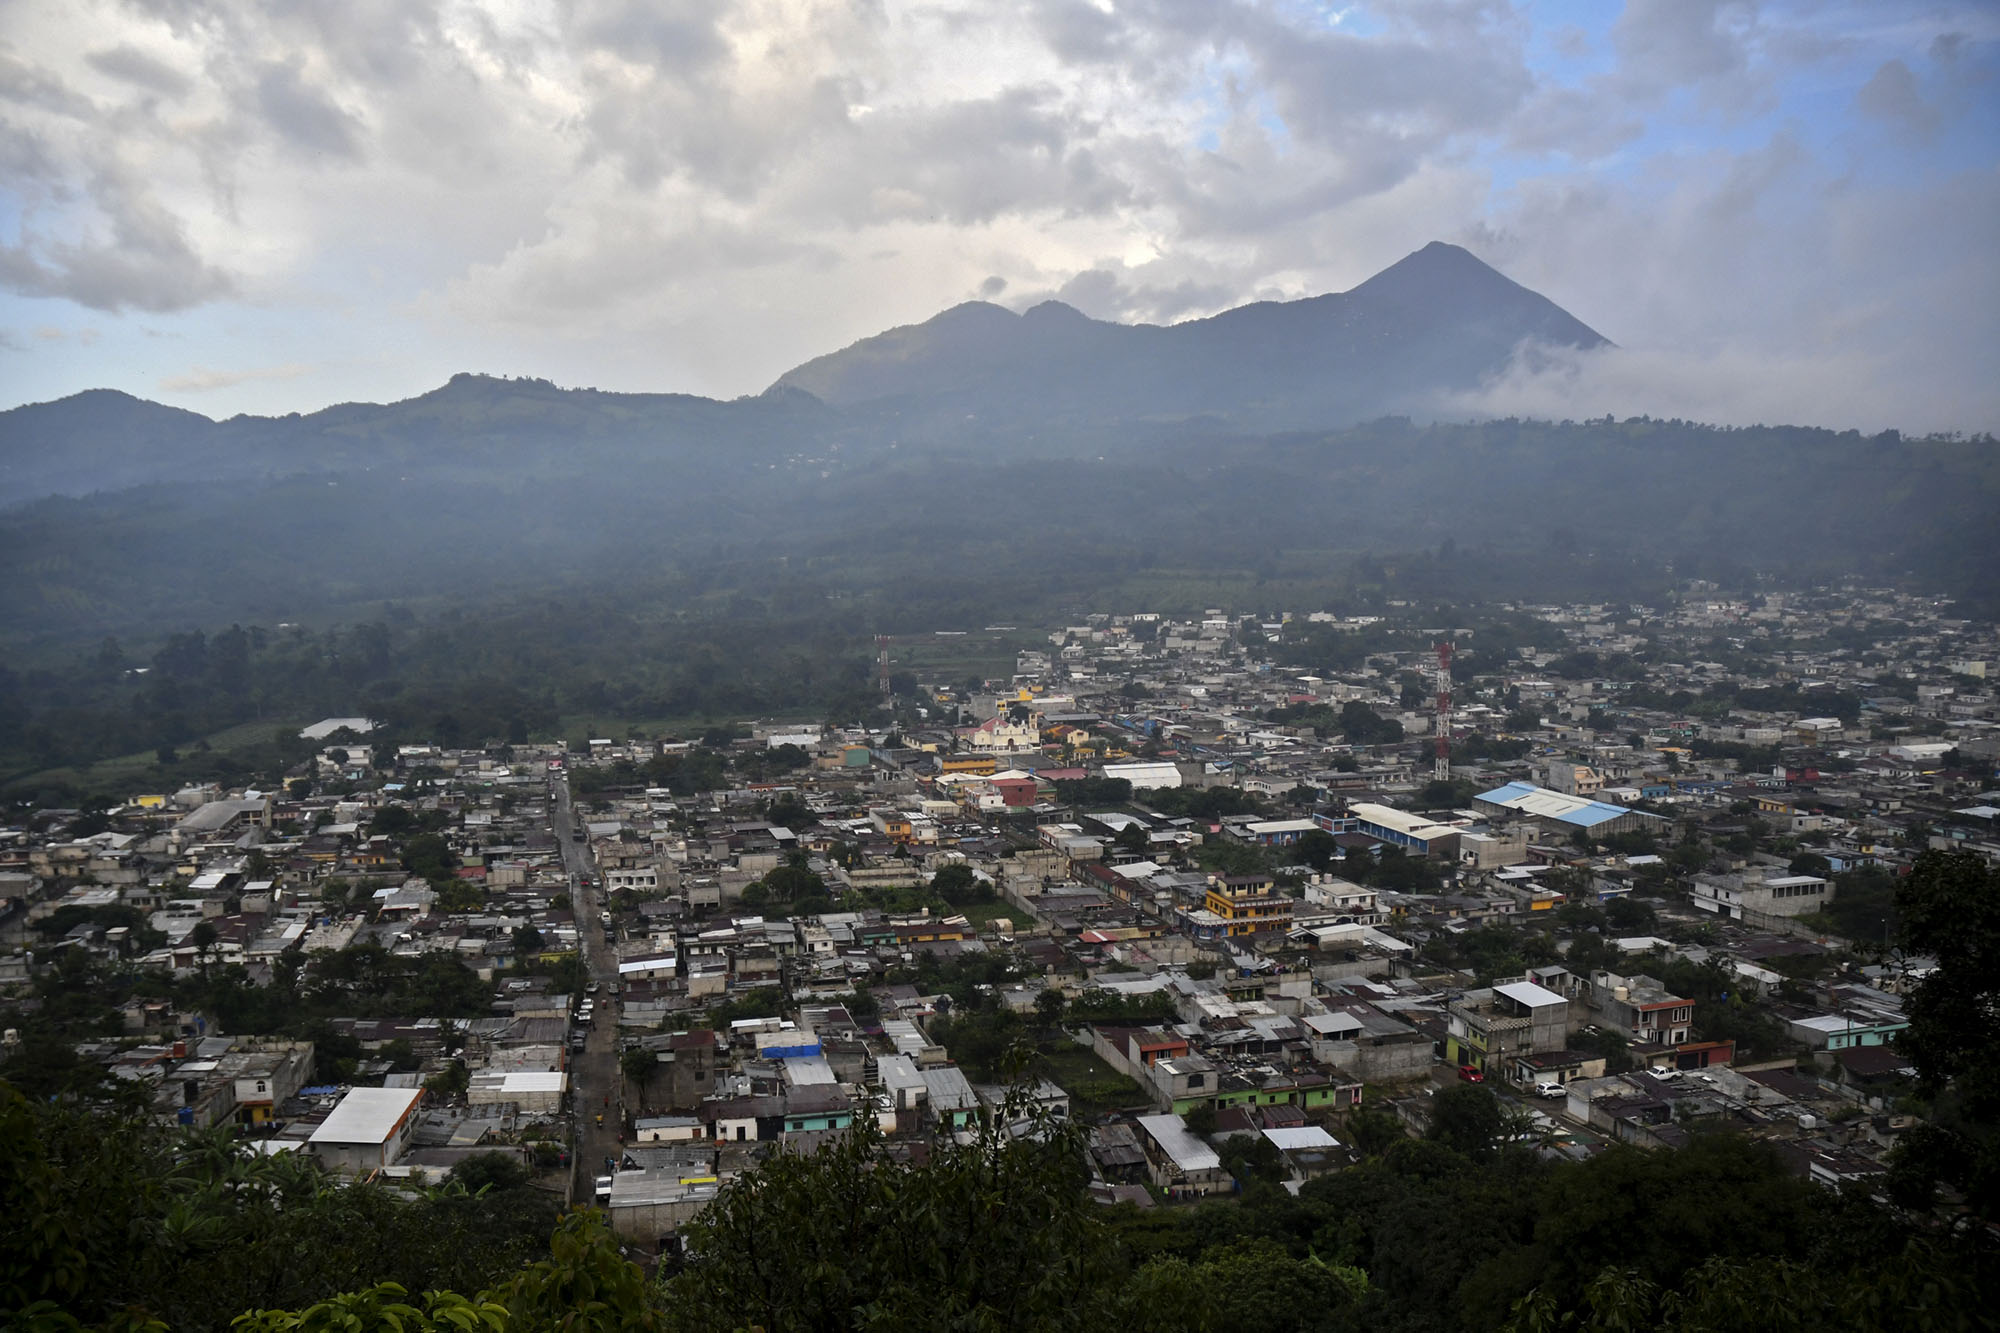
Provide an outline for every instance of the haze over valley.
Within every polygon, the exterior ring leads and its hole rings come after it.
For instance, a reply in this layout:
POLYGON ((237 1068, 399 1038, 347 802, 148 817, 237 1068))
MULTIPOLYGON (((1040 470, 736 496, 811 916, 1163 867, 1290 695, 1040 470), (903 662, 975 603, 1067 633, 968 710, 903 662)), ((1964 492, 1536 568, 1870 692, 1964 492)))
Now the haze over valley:
POLYGON ((407 0, 377 5, 78 2, 7 7, 0 29, 0 1211, 0 1327, 50 1333, 988 1330, 1333 1333, 1973 1329, 2000 1288, 2000 990, 2000 15, 1984 0, 1362 0, 880 0, 407 0))

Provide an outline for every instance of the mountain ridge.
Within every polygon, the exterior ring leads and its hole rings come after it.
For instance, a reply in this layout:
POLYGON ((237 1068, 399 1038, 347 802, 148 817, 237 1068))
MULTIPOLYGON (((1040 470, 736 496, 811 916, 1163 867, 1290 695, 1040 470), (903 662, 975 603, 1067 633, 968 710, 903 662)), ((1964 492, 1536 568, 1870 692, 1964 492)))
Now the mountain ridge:
POLYGON ((1547 298, 1506 277, 1461 247, 1433 241, 1349 290, 1284 301, 1258 301, 1176 324, 1128 324, 1095 319, 1059 301, 1045 301, 1018 313, 983 300, 960 303, 918 324, 898 326, 803 363, 775 380, 841 407, 947 395, 985 415, 1001 409, 1095 420, 1211 415, 1254 430, 1334 427, 1390 412, 1414 410, 1442 394, 1467 390, 1503 370, 1523 342, 1587 350, 1615 345, 1547 298))
POLYGON ((838 439, 851 455, 910 446, 969 448, 968 422, 989 442, 1030 440, 1053 455, 1095 453, 1100 434, 1196 423, 1249 433, 1337 428, 1388 414, 1417 415, 1502 370, 1524 342, 1586 348, 1611 345, 1598 332, 1458 247, 1434 241, 1349 290, 1286 301, 1258 301, 1172 325, 1102 321, 1054 298, 1017 312, 983 300, 956 304, 915 325, 898 326, 795 366, 760 393, 726 401, 689 394, 562 388, 546 380, 461 372, 422 394, 388 403, 349 402, 282 416, 235 415, 220 421, 107 388, 0 412, 0 505, 143 485, 366 468, 485 464, 539 475, 587 441, 603 467, 699 456, 723 465, 743 461, 733 455, 813 451, 838 439))

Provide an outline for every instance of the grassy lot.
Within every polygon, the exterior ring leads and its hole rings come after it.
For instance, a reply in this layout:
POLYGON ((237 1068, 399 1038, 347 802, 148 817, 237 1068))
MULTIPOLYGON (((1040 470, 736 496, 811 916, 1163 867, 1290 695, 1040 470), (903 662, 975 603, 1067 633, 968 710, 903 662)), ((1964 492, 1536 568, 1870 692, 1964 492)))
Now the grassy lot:
POLYGON ((1002 900, 991 901, 956 909, 941 909, 947 914, 954 912, 963 915, 978 929, 983 929, 995 919, 1004 918, 1011 920, 1017 929, 1030 924, 1032 920, 1031 914, 1002 900))
POLYGON ((1089 1049, 1059 1036, 1041 1042, 1040 1071, 1070 1094, 1073 1116, 1090 1117, 1116 1110, 1141 1108, 1150 1109, 1150 1102, 1138 1084, 1115 1070, 1089 1049))
MULTIPOLYGON (((163 771, 155 751, 150 750, 103 759, 86 766, 70 766, 20 774, 5 782, 6 787, 29 790, 41 785, 65 784, 84 791, 104 791, 128 795, 177 787, 185 781, 163 771)), ((225 754, 265 743, 279 730, 296 730, 317 719, 296 720, 266 719, 237 725, 202 738, 211 752, 225 754)), ((184 757, 195 752, 198 744, 192 741, 177 748, 184 757)))

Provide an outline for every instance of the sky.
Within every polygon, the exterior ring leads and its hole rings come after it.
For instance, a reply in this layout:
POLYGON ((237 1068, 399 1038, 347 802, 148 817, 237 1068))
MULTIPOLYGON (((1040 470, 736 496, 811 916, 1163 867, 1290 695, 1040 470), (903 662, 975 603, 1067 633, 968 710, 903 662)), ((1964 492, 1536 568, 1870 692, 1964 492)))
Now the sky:
POLYGON ((1614 340, 1616 352, 1530 357, 1448 410, 1578 418, 1608 414, 1903 430, 2000 430, 2000 6, 1994 3, 1443 0, 1343 5, 1290 0, 630 0, 0 0, 0 408, 106 386, 219 418, 413 397, 463 370, 623 391, 755 394, 796 363, 973 298, 1021 308, 1054 295, 1099 318, 1172 323, 1252 301, 1344 290, 1431 240, 1457 242, 1614 340))

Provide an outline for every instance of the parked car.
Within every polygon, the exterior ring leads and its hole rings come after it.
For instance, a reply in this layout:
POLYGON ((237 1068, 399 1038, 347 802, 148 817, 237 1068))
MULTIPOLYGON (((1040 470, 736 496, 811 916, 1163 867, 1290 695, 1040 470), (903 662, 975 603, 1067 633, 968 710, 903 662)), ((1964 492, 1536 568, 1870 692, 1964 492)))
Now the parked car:
POLYGON ((597 1176, 595 1183, 594 1197, 596 1202, 601 1205, 608 1203, 612 1191, 614 1176, 597 1176))
POLYGON ((1483 1073, 1475 1066, 1467 1064, 1458 1067, 1458 1076, 1461 1081, 1473 1083, 1481 1083, 1485 1081, 1483 1073))
POLYGON ((1538 1097, 1546 1099, 1564 1099, 1567 1095, 1566 1089, 1559 1083, 1539 1082, 1534 1085, 1534 1094, 1538 1097))

